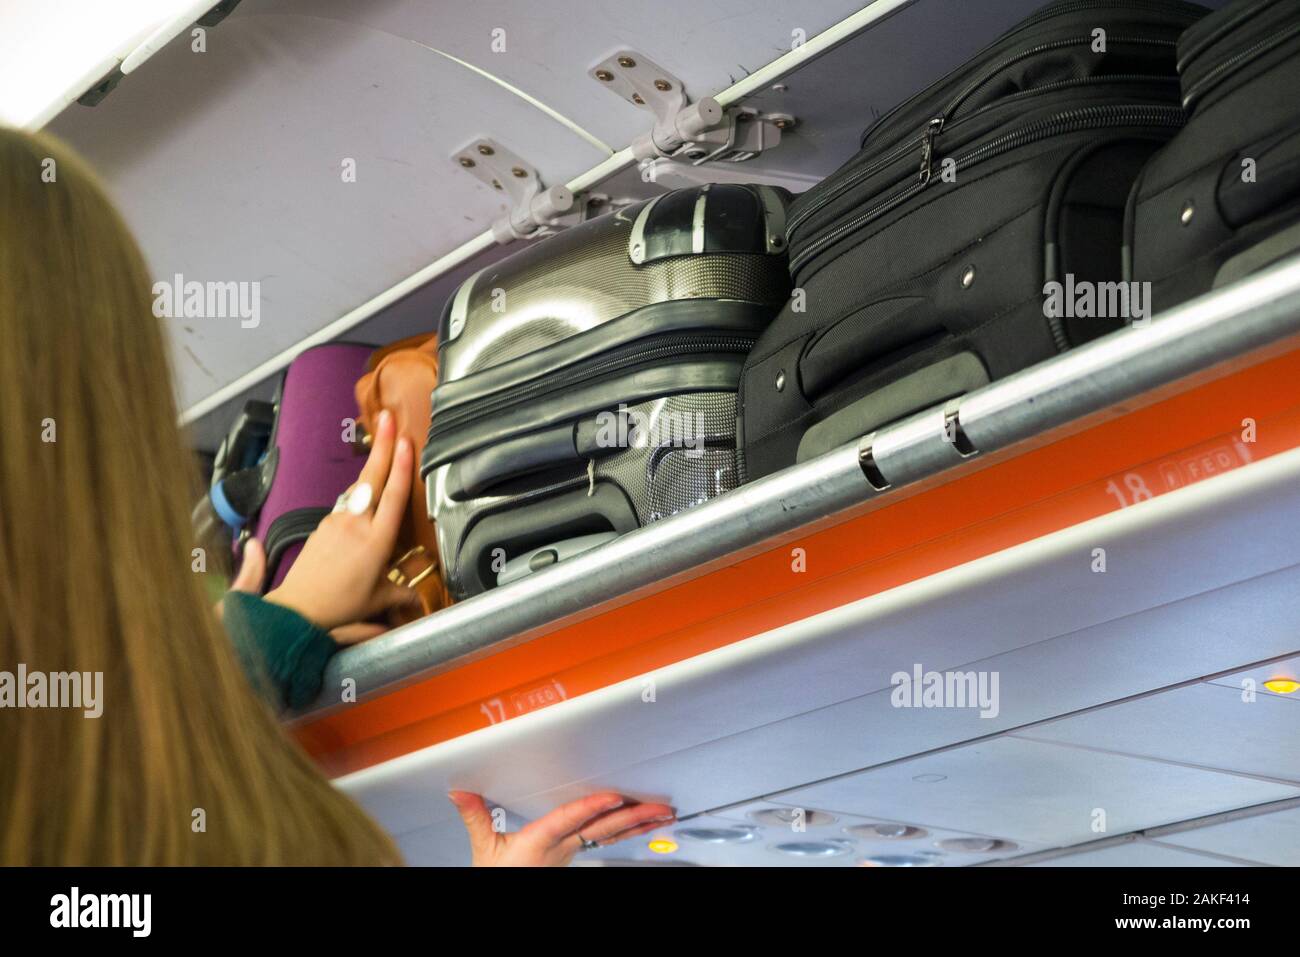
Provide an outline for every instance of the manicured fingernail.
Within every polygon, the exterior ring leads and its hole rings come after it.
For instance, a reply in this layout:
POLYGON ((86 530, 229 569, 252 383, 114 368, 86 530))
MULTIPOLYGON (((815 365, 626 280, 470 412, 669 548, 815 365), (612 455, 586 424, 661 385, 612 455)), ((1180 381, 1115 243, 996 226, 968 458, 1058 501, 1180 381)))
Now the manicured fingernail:
POLYGON ((650 820, 657 823, 660 822, 667 822, 675 820, 676 816, 673 814, 664 816, 656 817, 650 820))
POLYGON ((380 414, 379 419, 379 424, 380 428, 385 427, 389 422, 391 420, 392 416, 389 410, 383 409, 380 414))
POLYGON ((410 450, 410 441, 404 436, 398 439, 398 444, 397 448, 399 452, 404 454, 410 450))

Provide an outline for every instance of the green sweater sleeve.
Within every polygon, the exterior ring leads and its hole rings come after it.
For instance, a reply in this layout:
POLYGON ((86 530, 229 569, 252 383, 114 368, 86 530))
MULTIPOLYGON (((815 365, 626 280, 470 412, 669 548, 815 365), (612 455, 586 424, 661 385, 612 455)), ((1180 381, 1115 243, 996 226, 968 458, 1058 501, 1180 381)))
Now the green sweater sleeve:
POLYGON ((301 708, 315 700, 321 690, 325 666, 338 647, 330 635, 294 611, 250 593, 231 591, 223 598, 223 616, 226 628, 234 643, 245 670, 257 690, 279 707, 301 708))

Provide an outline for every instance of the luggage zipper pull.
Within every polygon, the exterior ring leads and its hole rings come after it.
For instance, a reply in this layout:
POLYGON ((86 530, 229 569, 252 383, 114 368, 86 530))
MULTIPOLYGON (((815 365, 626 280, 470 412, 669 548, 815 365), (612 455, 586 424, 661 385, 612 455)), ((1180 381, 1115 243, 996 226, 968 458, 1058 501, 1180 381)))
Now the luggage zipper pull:
POLYGON ((589 497, 594 496, 595 484, 595 459, 588 459, 587 472, 589 483, 587 495, 589 497))
POLYGON ((920 167, 920 177, 919 182, 922 187, 928 185, 932 175, 933 145, 934 139, 942 129, 945 121, 943 115, 931 119, 922 136, 922 157, 920 167))

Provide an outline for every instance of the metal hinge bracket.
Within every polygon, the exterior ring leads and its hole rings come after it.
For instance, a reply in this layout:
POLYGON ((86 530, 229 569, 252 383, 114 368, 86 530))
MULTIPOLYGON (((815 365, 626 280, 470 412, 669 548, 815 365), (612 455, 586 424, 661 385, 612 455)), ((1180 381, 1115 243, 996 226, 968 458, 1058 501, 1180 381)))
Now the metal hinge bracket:
POLYGON ((781 132, 794 126, 794 118, 786 114, 765 114, 753 109, 741 107, 724 108, 710 95, 690 103, 682 82, 640 53, 624 50, 593 66, 589 73, 595 80, 638 108, 651 112, 655 118, 653 129, 634 140, 631 147, 634 156, 641 161, 665 157, 698 165, 709 162, 742 162, 780 143, 781 132))
POLYGON ((453 162, 495 190, 502 192, 509 202, 510 210, 492 223, 491 229, 498 243, 505 244, 515 240, 545 235, 567 224, 563 219, 575 210, 575 196, 565 185, 544 188, 536 168, 496 141, 480 137, 454 153, 451 158, 453 162))

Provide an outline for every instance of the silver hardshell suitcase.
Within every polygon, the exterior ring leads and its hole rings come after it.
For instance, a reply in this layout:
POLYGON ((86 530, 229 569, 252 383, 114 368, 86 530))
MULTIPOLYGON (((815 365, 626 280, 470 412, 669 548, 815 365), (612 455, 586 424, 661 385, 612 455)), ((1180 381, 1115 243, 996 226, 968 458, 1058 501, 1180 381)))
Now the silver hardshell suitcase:
POLYGON ((450 300, 439 325, 440 375, 421 467, 450 593, 459 599, 518 578, 729 490, 739 484, 735 393, 741 366, 752 344, 790 293, 784 239, 785 191, 763 186, 713 185, 674 191, 547 237, 468 279, 450 300))

